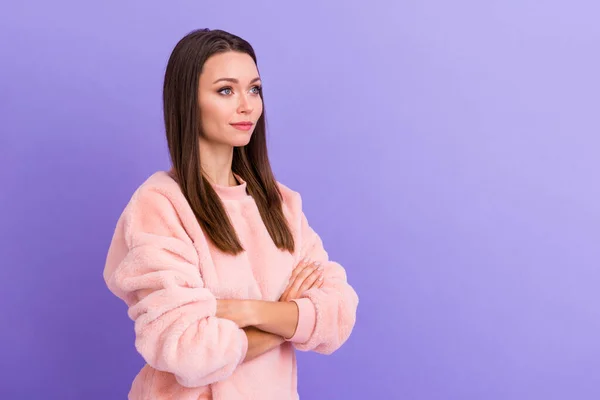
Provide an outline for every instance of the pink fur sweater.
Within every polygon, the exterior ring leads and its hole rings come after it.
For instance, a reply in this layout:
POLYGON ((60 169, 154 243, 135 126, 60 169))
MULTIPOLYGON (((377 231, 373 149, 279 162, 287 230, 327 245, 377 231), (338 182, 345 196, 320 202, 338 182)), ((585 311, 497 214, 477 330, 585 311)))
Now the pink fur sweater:
POLYGON ((129 394, 129 400, 153 399, 276 400, 298 399, 295 349, 330 354, 339 348, 348 338, 355 324, 358 296, 347 280, 345 270, 337 263, 329 259, 320 238, 309 225, 303 211, 299 194, 280 184, 284 212, 294 237, 296 248, 293 254, 277 249, 263 223, 253 198, 247 194, 245 181, 235 187, 214 186, 246 251, 236 256, 228 255, 219 250, 207 239, 177 184, 167 172, 159 171, 152 175, 136 190, 118 220, 106 260, 104 278, 109 290, 126 304, 128 316, 134 321, 135 347, 146 363, 134 379, 129 394), (247 335, 234 322, 216 317, 216 299, 255 299, 277 301, 283 292, 294 268, 304 258, 321 262, 325 267, 323 287, 306 290, 296 302, 299 310, 299 320, 295 334, 281 345, 249 361, 243 362, 249 345, 247 335))

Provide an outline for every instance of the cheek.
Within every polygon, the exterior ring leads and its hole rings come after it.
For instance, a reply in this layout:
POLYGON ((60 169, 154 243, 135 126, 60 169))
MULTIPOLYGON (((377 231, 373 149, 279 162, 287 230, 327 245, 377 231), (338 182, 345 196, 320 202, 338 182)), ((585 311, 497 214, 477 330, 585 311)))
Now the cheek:
POLYGON ((263 110, 263 103, 261 99, 258 99, 254 108, 255 112, 259 116, 262 114, 263 110))
POLYGON ((210 136, 219 135, 219 133, 230 121, 232 112, 230 105, 223 101, 219 101, 220 99, 209 101, 201 102, 200 105, 202 124, 205 134, 210 136))

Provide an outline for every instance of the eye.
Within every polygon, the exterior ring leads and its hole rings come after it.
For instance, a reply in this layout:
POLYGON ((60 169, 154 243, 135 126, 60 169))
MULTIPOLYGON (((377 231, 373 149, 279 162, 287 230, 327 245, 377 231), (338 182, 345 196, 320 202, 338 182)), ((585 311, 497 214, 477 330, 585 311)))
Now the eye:
POLYGON ((253 91, 253 94, 257 94, 257 95, 261 93, 262 89, 262 87, 260 86, 255 86, 250 90, 253 91))
POLYGON ((230 95, 232 93, 232 89, 229 87, 225 87, 221 89, 217 92, 223 95, 230 95))

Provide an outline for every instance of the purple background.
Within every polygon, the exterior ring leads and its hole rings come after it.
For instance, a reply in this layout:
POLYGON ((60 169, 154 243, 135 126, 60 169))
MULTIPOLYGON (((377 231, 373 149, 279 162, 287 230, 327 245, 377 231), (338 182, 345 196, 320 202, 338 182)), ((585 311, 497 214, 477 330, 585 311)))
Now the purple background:
POLYGON ((133 329, 123 304, 108 292, 102 279, 104 260, 115 222, 133 190, 152 172, 168 167, 161 111, 161 87, 165 63, 175 43, 187 32, 198 27, 222 28, 245 37, 255 46, 264 83, 272 162, 278 179, 303 194, 307 215, 333 257, 344 265, 361 299, 355 333, 342 349, 330 357, 303 353, 299 355, 300 392, 303 399, 451 399, 588 400, 600 398, 600 155, 600 7, 597 2, 520 0, 279 2, 103 1, 37 1, 5 2, 0 12, 1 222, 0 399, 123 399, 142 363, 133 346, 133 329))

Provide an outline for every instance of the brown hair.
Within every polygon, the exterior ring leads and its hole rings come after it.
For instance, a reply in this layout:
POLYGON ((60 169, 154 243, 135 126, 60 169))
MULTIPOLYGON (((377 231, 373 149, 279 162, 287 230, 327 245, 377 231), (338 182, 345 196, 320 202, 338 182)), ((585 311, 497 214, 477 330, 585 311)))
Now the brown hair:
MULTIPOLYGON (((234 255, 238 254, 244 250, 219 197, 201 171, 199 148, 199 137, 201 133, 201 124, 198 99, 199 78, 204 64, 210 56, 227 51, 235 51, 249 54, 257 64, 256 56, 252 47, 248 42, 237 36, 221 30, 200 29, 190 32, 177 43, 170 56, 165 72, 163 92, 163 108, 167 142, 176 180, 208 238, 222 251, 234 255)), ((256 203, 263 221, 275 245, 282 250, 294 251, 294 240, 286 221, 282 208, 282 197, 273 174, 269 161, 267 151, 265 114, 263 106, 263 112, 257 122, 249 143, 243 147, 234 147, 232 170, 247 182, 247 190, 256 203)))

